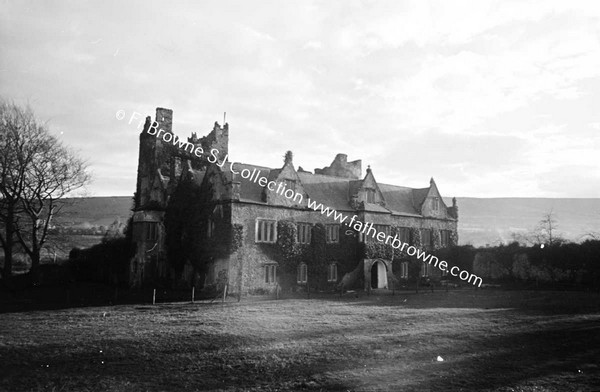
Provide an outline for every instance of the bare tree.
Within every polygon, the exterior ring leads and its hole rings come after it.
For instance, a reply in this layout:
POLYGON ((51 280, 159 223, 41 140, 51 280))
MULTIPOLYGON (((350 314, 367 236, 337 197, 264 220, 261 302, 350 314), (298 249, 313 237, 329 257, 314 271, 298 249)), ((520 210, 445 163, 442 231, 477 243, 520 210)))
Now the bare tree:
POLYGON ((553 211, 551 210, 542 216, 542 218, 532 230, 522 233, 513 232, 511 235, 512 239, 520 244, 533 246, 539 244, 546 244, 550 245, 565 242, 564 238, 557 232, 558 226, 557 220, 553 211))
POLYGON ((86 170, 86 163, 57 139, 44 130, 39 136, 33 146, 36 150, 33 164, 28 167, 26 176, 22 203, 25 217, 27 218, 23 224, 19 223, 16 231, 19 241, 31 259, 31 275, 36 279, 40 260, 40 253, 47 239, 51 221, 64 205, 63 199, 72 194, 72 192, 81 188, 89 182, 90 178, 86 170))
MULTIPOLYGON (((19 113, 26 126, 7 127, 7 141, 2 143, 2 154, 12 158, 7 159, 6 165, 11 164, 10 168, 3 163, 2 170, 8 172, 6 185, 1 186, 2 195, 6 202, 6 216, 3 220, 5 228, 5 239, 16 238, 31 260, 31 274, 36 279, 40 260, 40 254, 47 239, 52 220, 60 211, 64 199, 87 184, 90 180, 86 163, 73 152, 62 144, 55 136, 51 135, 45 126, 37 123, 30 109, 23 110, 13 104, 6 104, 10 112, 19 113)), ((10 276, 10 270, 7 270, 5 261, 5 276, 10 276)), ((3 241, 6 256, 8 250, 3 241)))
POLYGON ((544 214, 542 219, 539 222, 537 228, 536 226, 535 234, 539 243, 546 243, 550 245, 557 243, 563 242, 563 239, 557 233, 558 224, 554 213, 552 208, 548 213, 544 214))
POLYGON ((0 101, 0 228, 0 243, 4 251, 4 266, 2 272, 3 278, 7 279, 12 275, 13 255, 16 243, 16 227, 19 216, 22 211, 21 201, 23 196, 27 169, 32 163, 34 158, 32 152, 28 147, 31 142, 28 137, 36 133, 37 124, 30 108, 23 109, 11 103, 0 101))
MULTIPOLYGON (((596 231, 591 231, 581 236, 580 239, 582 241, 586 239, 591 240, 600 240, 600 232, 596 231)), ((598 213, 597 214, 600 218, 600 213, 598 213)))

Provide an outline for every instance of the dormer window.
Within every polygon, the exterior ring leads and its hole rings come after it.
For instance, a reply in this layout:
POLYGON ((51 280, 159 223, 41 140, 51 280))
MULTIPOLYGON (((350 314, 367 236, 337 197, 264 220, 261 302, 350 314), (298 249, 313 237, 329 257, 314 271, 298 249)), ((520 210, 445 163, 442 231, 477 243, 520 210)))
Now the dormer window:
POLYGON ((375 203, 375 189, 366 188, 366 202, 369 203, 375 203))
POLYGON ((440 203, 439 198, 436 197, 432 199, 432 208, 434 211, 438 211, 440 208, 440 203))
POLYGON ((291 179, 284 179, 285 189, 290 189, 294 191, 295 191, 296 187, 296 181, 291 179))

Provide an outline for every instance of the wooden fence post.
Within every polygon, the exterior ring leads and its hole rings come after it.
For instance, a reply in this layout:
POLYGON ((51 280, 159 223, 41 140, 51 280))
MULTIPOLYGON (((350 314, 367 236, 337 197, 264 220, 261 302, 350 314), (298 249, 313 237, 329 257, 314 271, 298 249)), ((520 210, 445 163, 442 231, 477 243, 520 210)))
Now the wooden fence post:
POLYGON ((152 304, 155 305, 156 295, 156 289, 153 289, 153 293, 152 304))

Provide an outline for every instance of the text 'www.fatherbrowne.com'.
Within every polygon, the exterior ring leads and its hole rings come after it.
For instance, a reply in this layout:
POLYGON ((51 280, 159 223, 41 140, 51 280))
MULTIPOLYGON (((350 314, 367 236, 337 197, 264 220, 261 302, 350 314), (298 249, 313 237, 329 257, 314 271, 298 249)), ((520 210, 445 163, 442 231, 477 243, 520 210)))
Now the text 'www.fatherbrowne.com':
MULTIPOLYGON (((307 197, 308 208, 333 219, 341 224, 345 225, 366 236, 371 236, 378 241, 390 246, 427 263, 451 275, 480 287, 482 283, 482 278, 456 266, 450 267, 445 260, 440 260, 435 256, 413 246, 406 242, 402 242, 396 235, 392 236, 375 229, 373 223, 359 221, 357 214, 351 217, 315 201, 307 197)), ((145 132, 167 143, 171 143, 175 146, 194 155, 199 158, 206 158, 208 162, 217 165, 221 168, 228 166, 229 170, 235 175, 239 175, 244 179, 258 184, 299 204, 303 203, 304 196, 292 189, 286 189, 286 184, 282 182, 269 181, 266 177, 261 175, 261 171, 256 169, 251 170, 247 168, 237 171, 235 162, 228 160, 228 154, 221 159, 220 150, 213 148, 207 152, 200 146, 195 145, 188 141, 181 139, 172 133, 159 128, 160 123, 153 121, 145 132)), ((118 110, 115 117, 119 120, 125 119, 125 110, 118 110)), ((135 119, 139 119, 140 113, 133 112, 127 124, 131 124, 135 119)), ((138 125, 139 130, 144 124, 143 119, 138 125)))

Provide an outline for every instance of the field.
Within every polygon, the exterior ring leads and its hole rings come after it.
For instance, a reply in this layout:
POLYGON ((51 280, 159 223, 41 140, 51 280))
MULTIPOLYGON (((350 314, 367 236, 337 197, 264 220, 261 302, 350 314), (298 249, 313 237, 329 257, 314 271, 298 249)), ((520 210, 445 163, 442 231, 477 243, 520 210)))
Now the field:
POLYGON ((135 305, 0 314, 0 391, 189 391, 204 390, 227 391, 325 390, 332 391, 600 391, 600 295, 594 293, 484 290, 458 290, 449 292, 366 295, 326 296, 290 299, 246 298, 241 301, 135 305))

